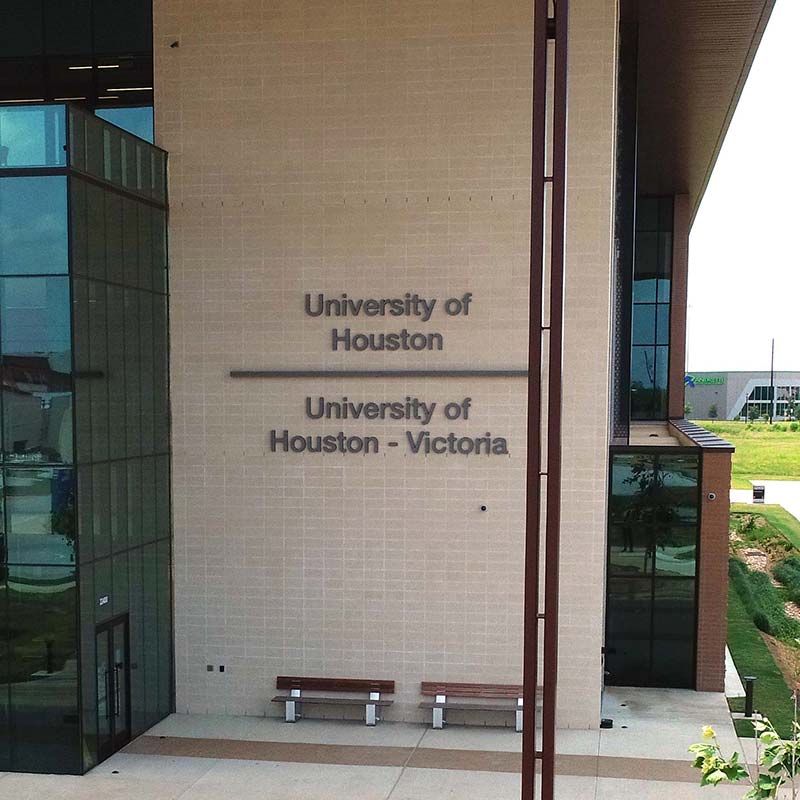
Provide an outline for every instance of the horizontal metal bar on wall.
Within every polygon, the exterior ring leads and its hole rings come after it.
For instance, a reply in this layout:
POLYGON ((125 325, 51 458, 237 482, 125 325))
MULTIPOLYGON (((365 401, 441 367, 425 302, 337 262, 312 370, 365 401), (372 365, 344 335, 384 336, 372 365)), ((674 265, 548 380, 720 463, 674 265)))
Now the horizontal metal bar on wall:
POLYGON ((528 370, 431 370, 231 370, 229 374, 231 378, 291 379, 296 378, 452 378, 468 377, 473 378, 493 378, 502 377, 523 378, 528 376, 528 370))

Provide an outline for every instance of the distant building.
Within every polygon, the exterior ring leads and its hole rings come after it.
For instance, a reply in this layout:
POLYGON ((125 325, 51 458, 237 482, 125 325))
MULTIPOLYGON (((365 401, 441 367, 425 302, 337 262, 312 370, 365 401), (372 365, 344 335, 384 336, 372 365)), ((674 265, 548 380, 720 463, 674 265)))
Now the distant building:
MULTIPOLYGON (((746 418, 757 412, 759 417, 769 413, 772 399, 770 384, 770 371, 705 372, 687 372, 685 379, 685 399, 689 408, 685 416, 691 419, 704 419, 715 418, 732 420, 738 417, 746 418)), ((792 403, 800 403, 800 371, 776 372, 774 376, 775 392, 773 418, 785 419, 793 416, 790 407, 792 403)))

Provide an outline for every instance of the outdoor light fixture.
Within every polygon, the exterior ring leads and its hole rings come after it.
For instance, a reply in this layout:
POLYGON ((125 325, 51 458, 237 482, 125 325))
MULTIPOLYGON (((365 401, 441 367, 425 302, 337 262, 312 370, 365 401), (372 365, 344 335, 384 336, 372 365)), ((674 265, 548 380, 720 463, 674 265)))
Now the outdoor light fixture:
POLYGON ((145 86, 146 87, 123 87, 109 88, 108 91, 111 92, 117 92, 140 91, 152 91, 154 87, 150 86, 149 87, 145 86))

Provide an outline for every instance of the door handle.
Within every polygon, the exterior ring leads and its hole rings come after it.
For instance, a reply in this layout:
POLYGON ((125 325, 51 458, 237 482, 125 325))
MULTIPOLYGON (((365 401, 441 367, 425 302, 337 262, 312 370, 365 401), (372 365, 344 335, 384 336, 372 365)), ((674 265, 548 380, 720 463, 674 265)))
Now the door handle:
POLYGON ((123 665, 117 662, 114 666, 114 716, 119 717, 120 715, 121 704, 120 699, 120 690, 119 671, 123 665))

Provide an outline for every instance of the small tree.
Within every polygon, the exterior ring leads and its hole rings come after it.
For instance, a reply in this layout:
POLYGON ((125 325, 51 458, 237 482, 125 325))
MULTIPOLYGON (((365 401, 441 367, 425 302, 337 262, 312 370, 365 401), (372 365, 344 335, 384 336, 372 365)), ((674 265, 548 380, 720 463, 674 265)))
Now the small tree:
POLYGON ((761 415, 760 409, 757 405, 749 406, 747 415, 749 420, 753 422, 759 419, 761 415))
POLYGON ((684 416, 687 416, 692 413, 692 405, 688 403, 684 403, 684 416))
POLYGON ((716 404, 710 404, 708 411, 708 418, 713 420, 718 418, 718 409, 716 404))

